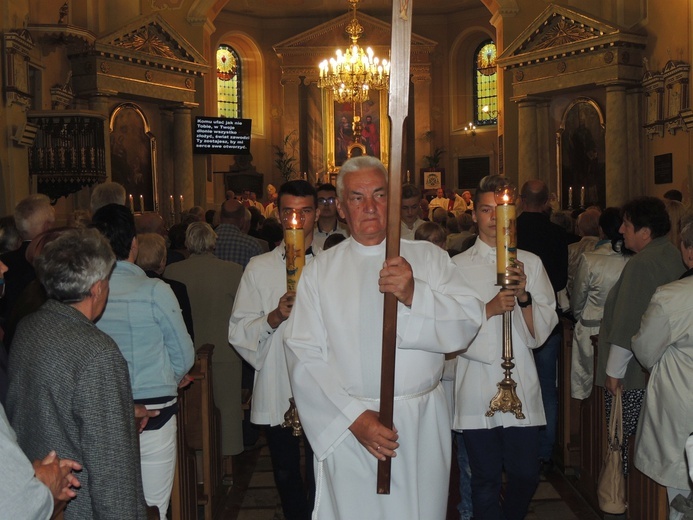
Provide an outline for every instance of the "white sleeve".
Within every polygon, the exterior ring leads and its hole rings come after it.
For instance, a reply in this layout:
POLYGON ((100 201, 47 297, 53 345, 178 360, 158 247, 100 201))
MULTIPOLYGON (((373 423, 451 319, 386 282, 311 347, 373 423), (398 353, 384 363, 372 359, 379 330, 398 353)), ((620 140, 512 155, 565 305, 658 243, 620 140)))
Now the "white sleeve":
POLYGON ((618 379, 621 379, 625 376, 629 362, 633 356, 633 352, 627 349, 625 349, 617 345, 611 344, 606 369, 606 374, 611 377, 618 379))
POLYGON ((267 312, 257 285, 252 268, 246 268, 240 282, 229 323, 228 341, 243 359, 249 363, 257 371, 261 370, 267 357, 275 330, 271 328, 267 320, 267 312))

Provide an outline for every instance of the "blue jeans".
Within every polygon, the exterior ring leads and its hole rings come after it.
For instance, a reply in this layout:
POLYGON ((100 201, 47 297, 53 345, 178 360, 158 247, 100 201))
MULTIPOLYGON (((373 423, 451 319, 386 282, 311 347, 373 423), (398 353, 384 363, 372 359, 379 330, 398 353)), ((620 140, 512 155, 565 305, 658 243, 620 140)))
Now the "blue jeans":
POLYGON ((562 339, 562 332, 558 331, 552 334, 541 347, 533 351, 541 390, 543 404, 547 422, 546 426, 541 428, 539 436, 539 458, 547 461, 552 459, 553 450, 556 439, 558 400, 556 383, 557 377, 557 365, 558 355, 562 339))
POLYGON ((468 456, 462 432, 453 431, 453 436, 457 444, 457 460, 459 468, 460 478, 459 488, 461 500, 458 505, 458 509, 460 516, 460 520, 471 520, 473 513, 471 482, 471 470, 468 456))
POLYGON ((498 427, 490 429, 464 430, 464 441, 466 445, 472 474, 472 499, 474 507, 474 520, 523 520, 527 513, 530 502, 539 482, 539 463, 537 454, 539 427, 498 427), (505 469, 507 480, 506 490, 501 504, 502 470, 505 469))

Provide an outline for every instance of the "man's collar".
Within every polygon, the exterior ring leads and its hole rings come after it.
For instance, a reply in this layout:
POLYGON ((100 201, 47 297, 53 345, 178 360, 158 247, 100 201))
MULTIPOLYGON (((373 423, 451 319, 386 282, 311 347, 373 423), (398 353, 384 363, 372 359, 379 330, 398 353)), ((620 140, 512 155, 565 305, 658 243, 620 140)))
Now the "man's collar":
POLYGON ((335 218, 335 223, 334 228, 328 231, 323 231, 320 227, 320 222, 319 218, 316 222, 316 227, 318 231, 318 232, 325 233, 329 233, 333 232, 337 230, 339 226, 339 220, 335 218))

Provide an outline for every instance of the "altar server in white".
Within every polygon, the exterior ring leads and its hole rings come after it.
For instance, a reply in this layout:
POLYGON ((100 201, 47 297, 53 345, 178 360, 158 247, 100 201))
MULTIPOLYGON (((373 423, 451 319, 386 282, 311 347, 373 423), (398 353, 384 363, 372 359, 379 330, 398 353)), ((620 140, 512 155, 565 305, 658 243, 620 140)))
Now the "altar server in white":
POLYGON ((453 429, 463 433, 472 473, 472 497, 475 520, 501 519, 516 520, 523 519, 539 480, 539 427, 546 424, 539 382, 532 351, 543 344, 557 323, 554 290, 538 256, 522 250, 517 251, 517 268, 508 268, 517 284, 513 290, 501 290, 496 284, 496 205, 494 193, 497 186, 508 182, 501 175, 483 178, 475 195, 473 217, 478 229, 478 237, 473 247, 452 259, 466 283, 475 289, 486 303, 484 321, 478 334, 469 347, 456 358, 456 396, 453 429), (513 413, 496 412, 492 417, 486 417, 490 402, 497 392, 497 384, 504 376, 502 353, 502 316, 505 311, 512 311, 512 338, 515 368, 511 371, 526 419, 518 420, 513 413), (502 506, 500 500, 502 473, 505 467, 507 486, 502 506))
POLYGON ((314 519, 443 520, 446 512, 450 458, 450 418, 440 381, 445 353, 465 348, 477 333, 483 318, 483 304, 462 280, 445 251, 427 242, 401 241, 401 257, 385 261, 387 173, 379 159, 363 156, 344 162, 337 181, 338 209, 349 225, 351 237, 323 253, 304 269, 285 334, 291 382, 301 421, 314 450, 316 462, 316 499, 313 515, 314 519), (398 301, 396 378, 395 382, 394 429, 385 428, 378 419, 380 384, 383 302, 385 291, 395 295, 398 301), (376 460, 392 457, 391 495, 376 495, 376 460))
MULTIPOLYGON (((283 428, 284 416, 290 405, 291 391, 283 341, 283 332, 292 309, 295 293, 287 292, 285 252, 284 242, 270 252, 252 258, 246 268, 240 283, 229 325, 229 342, 236 350, 255 370, 255 378, 251 409, 251 422, 258 425, 264 425, 272 462, 275 481, 280 497, 284 515, 287 520, 307 520, 311 515, 314 486, 313 482, 310 445, 305 442, 306 466, 306 479, 302 478, 300 464, 300 437, 292 436, 292 428, 283 428)), ((311 184, 303 180, 295 180, 283 184, 279 189, 278 210, 280 215, 291 214, 293 210, 302 212, 305 218, 305 260, 308 265, 313 259, 313 236, 314 224, 319 214, 317 207, 317 192, 311 184)))

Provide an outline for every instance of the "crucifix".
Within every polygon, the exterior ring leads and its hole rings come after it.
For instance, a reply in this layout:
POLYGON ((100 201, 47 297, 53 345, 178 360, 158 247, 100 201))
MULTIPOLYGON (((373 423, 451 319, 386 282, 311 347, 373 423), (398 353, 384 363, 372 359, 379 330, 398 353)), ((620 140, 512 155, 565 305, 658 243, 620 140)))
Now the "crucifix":
MULTIPOLYGON (((393 0, 391 50, 391 67, 388 111, 391 125, 390 162, 389 167, 386 249, 386 258, 390 259, 399 256, 400 239, 400 223, 402 172, 402 162, 404 123, 407 116, 409 92, 412 0, 393 0)), ((388 428, 393 428, 393 418, 397 318, 397 298, 392 293, 386 293, 384 303, 380 402, 379 421, 388 428)), ((384 461, 378 461, 377 494, 390 494, 391 459, 389 457, 384 461)))

